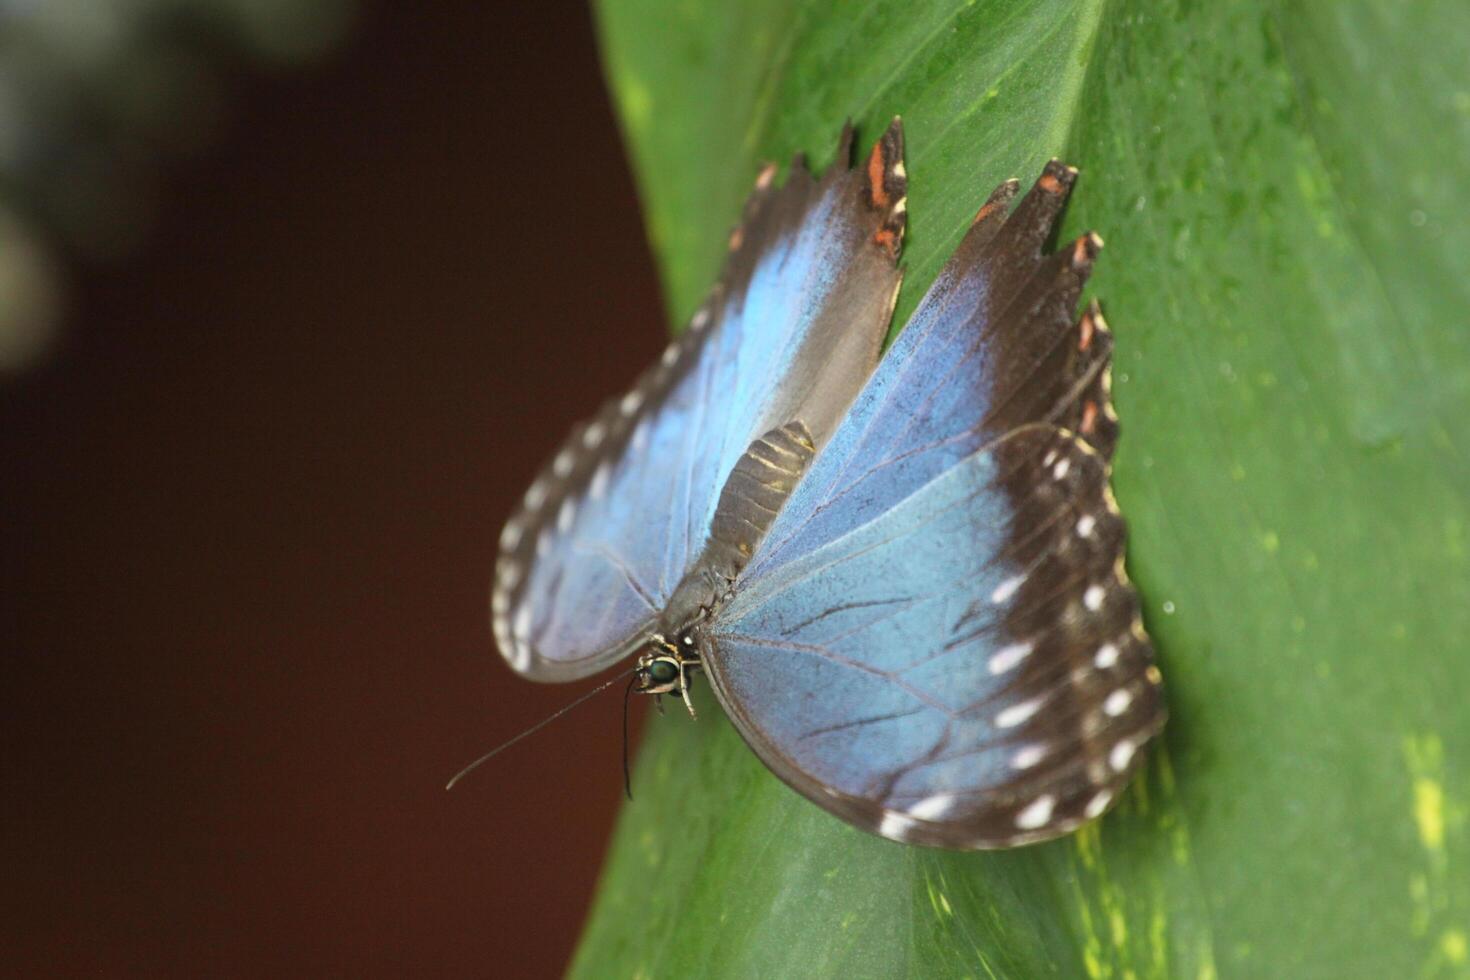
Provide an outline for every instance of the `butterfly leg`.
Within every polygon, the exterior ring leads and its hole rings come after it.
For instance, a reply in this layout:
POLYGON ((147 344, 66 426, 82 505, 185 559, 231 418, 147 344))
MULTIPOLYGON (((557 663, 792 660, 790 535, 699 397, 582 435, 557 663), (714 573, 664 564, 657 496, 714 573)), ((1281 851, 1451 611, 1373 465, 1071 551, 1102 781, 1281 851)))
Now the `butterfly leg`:
POLYGON ((698 665, 698 660, 681 659, 679 664, 680 672, 680 694, 692 720, 697 720, 697 715, 690 696, 690 690, 692 678, 690 668, 698 665))

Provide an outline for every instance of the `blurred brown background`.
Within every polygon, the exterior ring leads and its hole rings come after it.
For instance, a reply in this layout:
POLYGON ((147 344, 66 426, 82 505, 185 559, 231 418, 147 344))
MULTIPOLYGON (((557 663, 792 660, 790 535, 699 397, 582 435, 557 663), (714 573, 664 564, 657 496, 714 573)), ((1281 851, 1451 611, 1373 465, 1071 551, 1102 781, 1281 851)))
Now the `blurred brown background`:
POLYGON ((611 692, 496 761, 450 795, 441 785, 463 762, 549 713, 583 688, 547 688, 516 680, 491 651, 485 598, 499 524, 562 429, 624 383, 659 350, 664 323, 630 178, 599 71, 589 14, 577 5, 508 6, 458 2, 366 5, 338 55, 296 74, 234 78, 226 124, 206 155, 167 168, 155 226, 141 254, 118 266, 76 266, 68 329, 46 364, 0 387, 3 527, 3 912, 0 958, 12 975, 558 975, 570 953, 593 888, 621 790, 617 695, 611 692))

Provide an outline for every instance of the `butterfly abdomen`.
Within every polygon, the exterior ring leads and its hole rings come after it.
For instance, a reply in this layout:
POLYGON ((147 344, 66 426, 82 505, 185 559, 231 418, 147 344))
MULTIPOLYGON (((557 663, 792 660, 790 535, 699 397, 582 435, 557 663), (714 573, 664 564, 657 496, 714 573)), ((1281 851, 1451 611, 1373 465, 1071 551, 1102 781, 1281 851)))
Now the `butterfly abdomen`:
POLYGON ((812 435, 801 421, 793 421, 770 431, 753 442, 737 463, 723 489, 712 523, 705 565, 716 569, 731 579, 744 567, 807 468, 815 452, 812 435))
POLYGON ((798 420, 776 427, 754 441, 737 462, 723 486, 702 554, 672 594, 661 620, 661 629, 667 633, 681 633, 708 619, 730 594, 737 577, 746 566, 793 490, 806 472, 816 451, 816 443, 805 424, 798 420))

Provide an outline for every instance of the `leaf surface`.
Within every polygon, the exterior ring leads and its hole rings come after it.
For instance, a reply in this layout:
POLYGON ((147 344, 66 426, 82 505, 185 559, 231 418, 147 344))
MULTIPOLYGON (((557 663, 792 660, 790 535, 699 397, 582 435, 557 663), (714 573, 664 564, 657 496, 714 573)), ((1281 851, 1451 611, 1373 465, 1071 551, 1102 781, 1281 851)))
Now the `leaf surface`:
POLYGON ((707 696, 699 720, 654 718, 573 974, 588 977, 1442 977, 1470 975, 1470 682, 1470 214, 1458 194, 1470 181, 1470 8, 1462 4, 1304 4, 1049 0, 963 3, 602 0, 598 9, 607 65, 675 321, 682 323, 713 279, 758 162, 804 151, 825 166, 846 117, 871 141, 894 113, 905 119, 910 187, 907 274, 895 324, 907 317, 991 187, 1013 174, 1029 181, 1054 154, 1083 170, 1062 235, 1097 229, 1108 241, 1091 285, 1117 335, 1114 394, 1124 428, 1113 481, 1131 530, 1129 559, 1165 675, 1172 717, 1161 748, 1116 812, 1070 839, 1011 852, 958 855, 905 847, 856 832, 796 796, 762 768, 707 696))

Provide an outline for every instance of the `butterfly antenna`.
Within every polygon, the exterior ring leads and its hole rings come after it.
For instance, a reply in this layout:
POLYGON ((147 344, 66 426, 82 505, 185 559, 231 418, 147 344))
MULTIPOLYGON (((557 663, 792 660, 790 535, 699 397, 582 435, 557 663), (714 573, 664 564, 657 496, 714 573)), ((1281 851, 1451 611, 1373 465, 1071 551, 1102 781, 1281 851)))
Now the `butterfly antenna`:
MULTIPOLYGON (((621 673, 571 702, 536 724, 478 758, 461 769, 445 786, 446 791, 451 790, 462 779, 472 771, 493 757, 544 727, 621 680, 625 676, 621 673)), ((637 668, 633 668, 630 673, 634 674, 633 681, 637 680, 637 668)))

